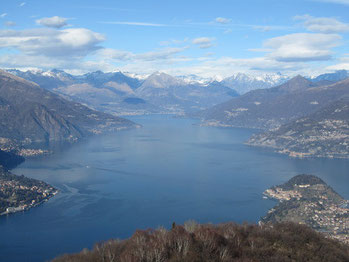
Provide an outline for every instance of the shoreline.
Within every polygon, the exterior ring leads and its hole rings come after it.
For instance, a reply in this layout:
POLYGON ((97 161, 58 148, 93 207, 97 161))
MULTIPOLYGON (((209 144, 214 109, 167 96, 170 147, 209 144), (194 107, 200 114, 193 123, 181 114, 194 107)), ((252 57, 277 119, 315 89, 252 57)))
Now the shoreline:
POLYGON ((6 212, 0 213, 0 217, 1 216, 9 215, 21 212, 27 211, 33 208, 41 205, 48 201, 59 193, 59 191, 57 188, 56 191, 51 194, 53 195, 51 195, 37 203, 33 204, 31 204, 28 206, 9 207, 8 207, 6 212), (11 210, 8 210, 9 209, 11 210))

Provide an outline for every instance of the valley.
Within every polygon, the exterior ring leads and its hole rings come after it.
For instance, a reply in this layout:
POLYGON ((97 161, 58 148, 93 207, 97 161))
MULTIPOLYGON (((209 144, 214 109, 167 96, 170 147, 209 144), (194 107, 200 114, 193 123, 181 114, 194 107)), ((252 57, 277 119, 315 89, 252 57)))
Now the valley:
POLYGON ((349 0, 267 1, 184 1, 138 1, 86 0, 64 1, 20 1, 2 0, 0 11, 0 262, 80 262, 329 262, 349 262, 349 52, 349 0))
MULTIPOLYGON (((241 95, 221 83, 211 82, 209 87, 205 84, 188 84, 187 80, 155 72, 133 89, 123 85, 122 89, 139 95, 123 96, 124 101, 135 106, 124 111, 129 121, 106 108, 98 108, 104 112, 96 111, 94 106, 84 98, 86 85, 72 87, 77 93, 59 93, 55 88, 51 90, 5 72, 1 72, 2 130, 1 136, 2 164, 12 168, 11 173, 4 169, 1 182, 3 215, 13 214, 8 217, 11 222, 0 225, 11 246, 24 246, 15 250, 17 256, 9 249, 1 249, 3 258, 10 256, 17 262, 27 253, 34 260, 50 259, 63 252, 76 252, 96 242, 117 236, 123 238, 129 237, 137 228, 156 227, 161 224, 168 228, 173 221, 183 223, 189 219, 194 219, 201 223, 229 221, 257 223, 261 217, 263 222, 282 222, 286 208, 268 213, 275 206, 272 200, 261 199, 261 193, 272 184, 278 184, 301 172, 315 174, 329 182, 348 200, 346 171, 348 167, 347 156, 348 120, 347 79, 329 84, 324 79, 315 82, 298 75, 279 86, 249 91, 241 95), (62 241, 68 236, 70 240, 58 249, 36 237, 37 229, 42 226, 46 234, 62 241), (17 226, 21 222, 30 236, 32 243, 19 240, 23 237, 17 226), (277 152, 304 159, 294 159, 266 151, 261 147, 271 148, 277 152), (83 239, 73 237, 84 234, 86 228, 91 228, 90 236, 83 239), (68 143, 55 152, 50 147, 57 143, 68 143), (27 251, 41 244, 40 255, 27 251), (154 112, 139 107, 153 105, 154 112), (221 110, 225 110, 225 118, 219 118, 221 110), (316 161, 313 157, 325 157, 316 161), (59 227, 64 233, 55 231, 59 227)), ((304 221, 317 230, 327 230, 331 236, 342 241, 347 241, 346 209, 342 198, 338 195, 336 202, 328 205, 323 209, 316 209, 313 202, 306 202, 290 212, 297 223, 304 221), (332 212, 340 213, 344 217, 339 217, 332 212)), ((289 194, 268 192, 268 197, 285 198, 281 206, 304 197, 304 192, 293 191, 289 194)), ((91 83, 106 76, 100 72, 88 76, 91 83)))

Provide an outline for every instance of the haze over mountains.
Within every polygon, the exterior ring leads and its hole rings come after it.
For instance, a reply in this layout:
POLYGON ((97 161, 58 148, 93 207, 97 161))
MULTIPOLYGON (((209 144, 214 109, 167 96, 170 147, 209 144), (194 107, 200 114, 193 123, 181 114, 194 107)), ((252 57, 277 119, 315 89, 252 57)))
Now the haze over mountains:
POLYGON ((106 73, 99 71, 79 76, 74 76, 58 70, 54 70, 47 72, 23 72, 16 70, 7 70, 10 72, 38 84, 42 87, 64 96, 64 97, 84 104, 94 109, 119 115, 160 113, 181 114, 188 112, 203 110, 217 104, 228 100, 233 97, 238 95, 236 91, 216 81, 206 82, 188 81, 165 74, 157 72, 144 79, 129 76, 120 72, 106 73))
MULTIPOLYGON (((273 73, 255 76, 241 73, 238 73, 219 81, 215 79, 203 79, 197 76, 193 75, 174 77, 164 73, 156 72, 147 77, 121 72, 105 73, 98 71, 77 76, 72 75, 60 70, 54 69, 50 71, 28 71, 24 72, 17 70, 7 70, 11 73, 38 84, 42 87, 64 96, 65 98, 82 103, 94 109, 119 115, 160 113, 183 114, 191 113, 209 108, 213 106, 227 101, 236 96, 244 94, 252 90, 269 88, 283 83, 290 79, 289 77, 278 73, 273 73)), ((328 84, 342 79, 348 75, 347 71, 343 70, 335 73, 326 74, 313 78, 307 78, 313 82, 324 83, 328 84)))
POLYGON ((248 142, 251 145, 275 148, 278 152, 300 157, 349 157, 349 110, 349 99, 349 78, 342 80, 347 75, 347 71, 339 71, 337 75, 328 74, 309 80, 301 76, 297 76, 279 86, 268 89, 255 90, 201 112, 201 116, 205 125, 253 128, 268 130, 272 130, 252 137, 248 142))
MULTIPOLYGON (((299 123, 306 123, 308 137, 324 140, 323 133, 330 132, 329 127, 315 128, 317 119, 321 122, 331 119, 333 125, 342 121, 336 128, 347 136, 345 113, 340 120, 336 114, 328 115, 331 110, 326 110, 327 105, 334 110, 346 103, 344 98, 349 95, 348 72, 344 70, 307 78, 299 75, 290 79, 280 74, 271 74, 261 77, 238 74, 220 81, 201 79, 192 75, 176 77, 157 71, 146 78, 119 72, 105 73, 99 71, 77 76, 58 70, 44 71, 31 71, 7 70, 32 82, 29 82, 2 72, 3 89, 10 80, 17 86, 31 86, 29 94, 12 95, 13 89, 4 89, 0 97, 2 104, 6 106, 10 97, 18 99, 17 104, 21 104, 21 111, 12 106, 4 111, 4 116, 9 122, 3 121, 3 125, 9 127, 2 130, 2 137, 10 137, 22 143, 56 140, 76 140, 90 133, 97 133, 102 131, 91 127, 95 125, 104 127, 109 125, 108 117, 100 113, 91 113, 94 109, 116 115, 150 114, 154 113, 199 116, 205 125, 253 128, 267 130, 279 128, 277 132, 273 131, 264 135, 254 137, 248 142, 252 145, 273 147, 288 154, 315 155, 321 151, 318 143, 311 143, 305 137, 299 123), (63 101, 68 105, 57 108, 52 108, 63 101), (293 134, 291 143, 283 133, 289 134, 293 134), (14 125, 24 122, 24 129, 14 125), (42 97, 51 97, 53 101, 48 102, 42 97), (10 121, 15 116, 21 121, 10 121), (273 88, 269 86, 282 82, 273 88), (100 124, 101 119, 108 124, 100 124), (20 130, 26 130, 24 135, 20 130), (236 90, 240 90, 240 96, 236 90)), ((326 152, 320 155, 341 157, 348 155, 346 144, 337 146, 344 141, 331 140, 327 147, 326 152)))
POLYGON ((317 82, 313 82, 301 76, 296 76, 285 83, 276 87, 268 89, 255 90, 221 104, 202 112, 202 116, 205 120, 207 124, 240 127, 266 129, 275 128, 292 120, 314 112, 331 102, 335 101, 348 94, 348 86, 346 80, 330 85, 321 81, 317 82))
POLYGON ((113 131, 136 126, 137 125, 128 120, 93 110, 79 103, 68 101, 60 96, 40 87, 35 83, 13 75, 4 71, 0 71, 0 143, 1 149, 14 150, 25 147, 34 143, 49 143, 53 141, 75 141, 83 137, 108 131, 113 131))
POLYGON ((252 90, 269 88, 280 84, 290 79, 289 77, 280 73, 270 74, 272 73, 259 76, 254 76, 247 74, 242 73, 238 73, 222 80, 223 84, 236 90, 241 95, 246 93, 252 90))

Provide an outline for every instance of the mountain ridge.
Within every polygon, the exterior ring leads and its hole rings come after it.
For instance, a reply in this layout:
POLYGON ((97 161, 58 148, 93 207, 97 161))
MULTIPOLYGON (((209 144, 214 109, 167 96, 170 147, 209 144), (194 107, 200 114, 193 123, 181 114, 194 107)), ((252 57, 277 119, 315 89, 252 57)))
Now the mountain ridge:
POLYGON ((109 131, 114 131, 125 128, 136 127, 137 125, 128 120, 103 113, 95 111, 78 103, 66 100, 58 95, 40 87, 34 83, 12 75, 0 70, 0 145, 3 150, 17 150, 34 143, 49 143, 52 141, 77 141, 83 137, 109 131))
POLYGON ((343 80, 332 84, 322 86, 309 80, 300 76, 296 76, 287 82, 279 86, 267 89, 263 89, 251 91, 239 97, 235 98, 204 111, 199 115, 203 120, 203 125, 216 125, 238 127, 254 128, 266 130, 276 128, 285 123, 314 112, 324 106, 339 99, 343 96, 349 94, 349 90, 348 79, 343 80))
POLYGON ((281 126, 274 130, 252 136, 246 143, 253 146, 270 147, 280 153, 286 154, 292 157, 312 157, 349 158, 349 95, 348 95, 320 109, 312 114, 303 117, 281 126))
POLYGON ((141 79, 126 75, 121 72, 105 73, 99 71, 93 72, 78 76, 74 76, 66 73, 60 70, 52 70, 48 72, 23 72, 16 70, 8 70, 11 72, 37 83, 46 89, 53 91, 72 101, 82 103, 94 109, 118 115, 162 113, 179 114, 184 114, 184 112, 198 111, 230 99, 231 97, 239 95, 234 90, 221 84, 218 85, 216 81, 210 82, 185 81, 184 79, 172 76, 162 72, 156 72, 144 79, 141 79), (143 103, 128 103, 128 101, 133 101, 136 99, 142 99, 143 103))

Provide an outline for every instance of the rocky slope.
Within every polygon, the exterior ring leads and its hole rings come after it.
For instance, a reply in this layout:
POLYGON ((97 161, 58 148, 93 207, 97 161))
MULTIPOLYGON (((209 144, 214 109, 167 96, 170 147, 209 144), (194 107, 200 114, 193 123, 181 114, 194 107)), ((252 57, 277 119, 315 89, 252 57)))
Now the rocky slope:
POLYGON ((294 106, 295 101, 292 97, 298 92, 315 86, 315 84, 308 80, 300 76, 298 76, 277 87, 267 89, 263 89, 251 91, 239 97, 234 98, 226 102, 213 107, 201 113, 201 117, 205 120, 205 124, 214 125, 268 129, 277 126, 291 118, 303 113, 305 113, 298 108, 294 106))
POLYGON ((314 82, 327 81, 334 83, 340 81, 341 81, 349 77, 349 71, 345 70, 338 70, 338 71, 331 73, 322 74, 316 77, 309 79, 314 82))
POLYGON ((344 199, 323 181, 318 177, 311 175, 299 175, 292 178, 283 185, 275 186, 265 191, 263 195, 280 201, 278 205, 271 209, 268 213, 261 221, 264 223, 291 222, 305 224, 322 233, 329 237, 339 240, 349 245, 349 201, 344 199))
POLYGON ((323 86, 312 82, 300 76, 298 76, 279 86, 270 89, 254 90, 240 97, 234 98, 227 102, 216 106, 208 110, 202 112, 201 117, 205 120, 204 124, 211 125, 216 125, 265 129, 276 128, 283 124, 315 112, 321 108, 349 94, 349 79, 344 80, 331 85, 327 85, 323 86))
POLYGON ((349 95, 320 109, 314 113, 281 126, 275 130, 252 136, 248 144, 256 146, 270 147, 275 149, 279 152, 298 157, 326 157, 349 158, 349 95))
POLYGON ((167 112, 181 114, 197 111, 207 108, 220 103, 238 95, 235 91, 217 82, 211 82, 207 84, 193 83, 188 83, 183 80, 174 77, 164 73, 157 72, 148 77, 139 88, 135 90, 136 95, 153 104, 158 106, 167 112))
POLYGON ((155 73, 144 79, 126 75, 120 72, 106 73, 99 71, 77 76, 71 75, 59 70, 54 70, 47 72, 33 72, 31 71, 23 72, 16 70, 10 70, 8 71, 38 84, 42 87, 62 95, 66 98, 86 105, 92 108, 105 112, 121 115, 160 113, 170 113, 181 114, 185 112, 198 111, 226 101, 238 94, 235 91, 219 82, 213 81, 204 82, 196 81, 188 81, 162 73, 155 73))
POLYGON ((0 71, 0 148, 8 150, 21 148, 34 143, 49 143, 52 141, 75 141, 85 136, 98 133, 117 130, 137 126, 131 121, 96 111, 75 102, 71 102, 51 92, 40 87, 36 84, 15 76, 4 71, 0 71))
POLYGON ((130 77, 120 72, 109 73, 105 73, 98 71, 77 76, 74 76, 60 70, 53 69, 53 70, 44 72, 42 71, 28 71, 24 72, 17 70, 7 70, 10 72, 25 79, 36 83, 43 88, 54 92, 72 101, 84 104, 91 108, 108 113, 129 114, 141 114, 145 112, 154 113, 159 109, 155 106, 148 103, 137 104, 129 103, 127 99, 136 97, 134 91, 136 89, 144 82, 138 78, 130 77))
POLYGON ((221 81, 224 85, 229 87, 235 90, 242 95, 250 91, 258 89, 264 89, 276 86, 281 84, 289 80, 289 77, 281 74, 280 73, 260 75, 255 76, 247 74, 242 73, 238 73, 226 78, 221 81))

